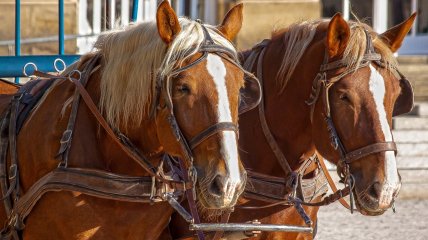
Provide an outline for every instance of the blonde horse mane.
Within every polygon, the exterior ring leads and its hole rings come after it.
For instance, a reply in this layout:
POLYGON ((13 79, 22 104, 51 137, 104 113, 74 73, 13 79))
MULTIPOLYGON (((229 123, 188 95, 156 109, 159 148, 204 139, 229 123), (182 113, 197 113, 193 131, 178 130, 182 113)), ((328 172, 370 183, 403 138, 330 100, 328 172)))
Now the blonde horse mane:
MULTIPOLYGON (((286 48, 280 69, 277 75, 277 80, 280 87, 280 94, 285 90, 286 86, 302 56, 312 41, 315 35, 317 27, 322 21, 318 20, 316 21, 307 21, 295 23, 288 27, 284 33, 283 38, 283 43, 286 48)), ((358 67, 364 55, 366 47, 366 39, 364 30, 367 30, 372 37, 374 46, 376 50, 381 56, 389 71, 393 67, 397 67, 397 61, 393 54, 386 43, 382 41, 378 34, 373 31, 371 27, 359 21, 348 21, 351 31, 349 41, 343 55, 343 59, 348 62, 347 69, 352 69, 358 67)), ((277 31, 272 34, 277 34, 277 31)))
MULTIPOLYGON (((131 124, 139 124, 145 119, 149 118, 151 106, 154 102, 156 83, 156 77, 164 78, 169 75, 175 68, 180 66, 184 60, 197 52, 204 38, 204 34, 200 23, 180 16, 179 21, 182 30, 168 47, 159 36, 155 21, 132 24, 127 27, 106 32, 99 37, 94 46, 98 54, 102 54, 102 78, 100 84, 100 108, 105 115, 108 122, 115 127, 121 126, 127 128, 131 124)), ((211 36, 216 43, 229 49, 236 53, 234 46, 211 26, 206 26, 211 36)))

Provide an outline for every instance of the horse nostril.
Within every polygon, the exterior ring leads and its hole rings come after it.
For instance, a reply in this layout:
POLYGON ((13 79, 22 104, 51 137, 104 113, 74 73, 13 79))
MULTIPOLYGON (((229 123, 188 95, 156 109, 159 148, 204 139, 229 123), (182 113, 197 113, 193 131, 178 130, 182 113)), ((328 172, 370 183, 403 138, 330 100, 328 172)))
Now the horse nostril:
POLYGON ((223 195, 223 191, 224 185, 222 177, 219 175, 217 175, 211 183, 211 184, 208 189, 208 192, 211 194, 215 196, 220 197, 223 195))
POLYGON ((379 199, 382 193, 382 184, 378 183, 380 182, 375 182, 368 190, 368 194, 372 197, 376 199, 379 199))

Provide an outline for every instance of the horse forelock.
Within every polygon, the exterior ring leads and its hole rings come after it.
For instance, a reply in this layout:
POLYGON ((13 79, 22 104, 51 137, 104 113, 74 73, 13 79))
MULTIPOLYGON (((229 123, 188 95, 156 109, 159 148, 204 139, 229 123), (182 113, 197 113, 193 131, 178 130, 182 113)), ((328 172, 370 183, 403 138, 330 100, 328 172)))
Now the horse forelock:
POLYGON ((351 34, 347 45, 343 54, 343 58, 348 64, 346 69, 351 69, 355 68, 357 69, 365 53, 367 44, 366 40, 365 29, 369 33, 372 39, 374 46, 376 50, 381 56, 383 61, 386 65, 387 69, 390 71, 392 67, 397 67, 397 61, 392 52, 386 43, 382 41, 378 34, 374 32, 372 28, 366 24, 358 21, 349 21, 348 24, 351 30, 351 34))
MULTIPOLYGON (((276 79, 280 87, 280 92, 283 92, 297 65, 317 33, 317 27, 324 21, 320 20, 313 21, 305 21, 294 23, 287 28, 279 31, 274 31, 273 34, 276 37, 282 37, 283 41, 283 45, 285 49, 282 61, 276 79)), ((348 42, 343 54, 343 59, 348 62, 347 69, 352 69, 358 67, 364 55, 366 48, 366 39, 364 30, 367 30, 372 37, 374 46, 376 50, 381 56, 389 71, 392 68, 397 66, 397 61, 387 44, 375 33, 371 27, 359 21, 348 21, 348 24, 351 30, 351 34, 348 42)))
MULTIPOLYGON (((102 71, 102 78, 100 82, 100 108, 104 113, 108 122, 113 126, 126 128, 133 124, 138 124, 150 117, 150 110, 155 102, 156 80, 157 76, 164 78, 170 75, 174 69, 181 66, 185 60, 196 53, 204 39, 204 34, 201 25, 195 21, 180 17, 179 21, 181 30, 168 47, 159 37, 156 21, 133 24, 125 28, 113 30, 101 35, 95 44, 95 48, 103 56, 102 71)), ((232 44, 218 33, 212 26, 206 26, 214 42, 236 52, 232 44)))

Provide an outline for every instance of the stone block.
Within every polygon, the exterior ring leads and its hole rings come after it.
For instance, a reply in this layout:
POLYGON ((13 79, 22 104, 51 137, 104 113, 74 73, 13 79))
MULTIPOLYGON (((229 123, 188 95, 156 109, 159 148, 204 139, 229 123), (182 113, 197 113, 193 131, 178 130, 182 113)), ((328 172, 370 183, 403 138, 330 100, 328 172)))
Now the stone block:
POLYGON ((428 117, 427 117, 405 116, 403 117, 399 117, 393 118, 393 129, 400 130, 418 130, 416 129, 423 130, 428 130, 428 117))
POLYGON ((394 140, 398 143, 428 143, 428 130, 417 130, 411 129, 413 130, 409 130, 405 129, 407 130, 393 130, 393 132, 394 140))
POLYGON ((244 21, 243 26, 236 40, 238 49, 242 50, 250 48, 258 42, 266 38, 270 38, 271 34, 273 30, 282 28, 300 20, 319 19, 321 16, 321 6, 319 0, 303 0, 299 1, 281 0, 274 1, 266 0, 244 0, 240 2, 244 3, 244 21))
POLYGON ((427 142, 424 142, 420 143, 397 143, 398 155, 398 156, 407 157, 418 157, 427 156, 428 152, 428 144, 427 142))

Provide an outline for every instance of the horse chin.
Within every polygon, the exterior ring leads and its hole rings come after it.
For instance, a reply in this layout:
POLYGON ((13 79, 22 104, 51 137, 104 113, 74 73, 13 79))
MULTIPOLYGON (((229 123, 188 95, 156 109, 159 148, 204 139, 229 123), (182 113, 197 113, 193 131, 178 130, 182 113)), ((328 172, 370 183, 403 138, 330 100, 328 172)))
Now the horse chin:
POLYGON ((232 199, 226 199, 221 197, 213 196, 207 193, 200 192, 200 194, 198 194, 198 204, 201 208, 209 210, 226 210, 232 208, 236 203, 238 198, 237 196, 239 195, 235 195, 232 199))
POLYGON ((363 215, 368 216, 377 216, 381 215, 387 211, 387 209, 384 209, 378 208, 378 201, 377 199, 373 199, 363 194, 359 195, 354 188, 355 204, 356 206, 358 211, 363 215))
POLYGON ((240 195, 242 194, 245 188, 245 184, 246 178, 244 178, 244 183, 242 186, 235 190, 234 194, 230 197, 226 197, 224 193, 221 196, 212 194, 207 190, 206 183, 212 181, 207 181, 208 177, 197 182, 197 201, 198 207, 201 212, 209 212, 210 215, 215 212, 221 214, 225 211, 232 209, 236 204, 240 195))
POLYGON ((212 197, 205 196, 204 194, 198 194, 198 199, 197 204, 198 210, 202 216, 206 219, 210 221, 218 220, 223 214, 230 211, 236 203, 238 198, 239 197, 236 197, 229 202, 229 204, 225 204, 224 201, 217 201, 215 200, 213 201, 212 197), (207 200, 207 198, 209 199, 211 200, 207 200))

